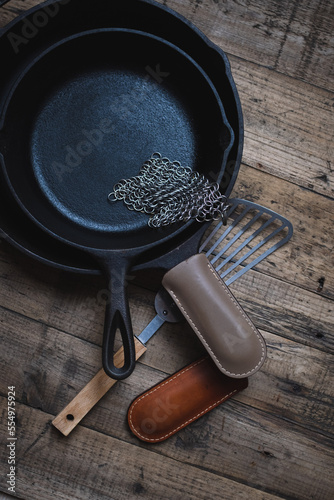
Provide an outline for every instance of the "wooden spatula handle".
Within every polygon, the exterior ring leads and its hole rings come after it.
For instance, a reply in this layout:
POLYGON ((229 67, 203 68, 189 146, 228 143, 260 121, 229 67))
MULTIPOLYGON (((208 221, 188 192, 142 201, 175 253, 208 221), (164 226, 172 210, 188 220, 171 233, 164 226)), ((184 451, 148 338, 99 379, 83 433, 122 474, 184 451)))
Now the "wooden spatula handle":
MULTIPOLYGON (((69 434, 77 425, 82 419, 108 391, 108 390, 118 381, 109 377, 102 368, 88 383, 77 395, 55 418, 52 423, 63 435, 68 436, 69 434)), ((146 352, 146 347, 139 341, 135 337, 136 361, 146 352)), ((117 351, 114 357, 115 366, 120 367, 124 364, 124 354, 123 347, 117 351)))

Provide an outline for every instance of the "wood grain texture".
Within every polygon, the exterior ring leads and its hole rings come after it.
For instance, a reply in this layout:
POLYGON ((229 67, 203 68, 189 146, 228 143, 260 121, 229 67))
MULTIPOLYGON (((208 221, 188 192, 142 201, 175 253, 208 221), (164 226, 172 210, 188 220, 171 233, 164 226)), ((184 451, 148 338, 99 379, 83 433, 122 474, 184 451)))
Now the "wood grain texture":
MULTIPOLYGON (((221 408, 200 423, 180 433, 160 452, 180 462, 187 462, 190 452, 192 465, 224 475, 225 470, 236 482, 250 480, 249 469, 252 464, 252 483, 260 487, 279 484, 277 477, 277 459, 270 473, 268 461, 279 456, 281 469, 285 471, 288 463, 292 482, 282 488, 286 495, 293 495, 299 490, 300 498, 307 498, 305 485, 300 492, 301 483, 296 479, 296 473, 310 469, 310 464, 298 458, 312 456, 312 465, 314 473, 321 471, 325 478, 322 488, 323 494, 328 495, 331 476, 324 465, 331 469, 333 442, 332 406, 333 402, 333 380, 332 357, 304 347, 298 343, 285 341, 279 337, 262 332, 265 336, 268 347, 268 358, 262 371, 251 379, 250 389, 238 398, 243 405, 234 411, 221 408), (250 413, 259 407, 259 412, 249 425, 250 413), (223 445, 219 420, 224 422, 223 445), (295 425, 295 432, 289 434, 288 428, 295 425), (277 420, 276 429, 272 427, 274 416, 277 420), (249 439, 254 440, 250 453, 249 439), (266 481, 261 477, 264 469, 266 481), (240 422, 241 428, 236 427, 236 422, 240 422), (313 448, 316 442, 317 455, 313 448), (257 473, 253 472, 256 463, 257 473)), ((80 385, 94 369, 100 358, 100 351, 91 343, 52 329, 45 331, 41 324, 12 313, 9 323, 13 329, 2 343, 2 351, 11 368, 8 373, 8 365, 2 366, 1 375, 2 385, 0 392, 5 393, 9 374, 11 384, 15 384, 19 402, 24 402, 24 408, 36 408, 45 413, 54 414, 77 392, 80 385), (58 374, 58 366, 67 368, 58 374), (66 351, 59 348, 66 345, 66 351), (30 332, 28 340, 25 332, 30 332)), ((74 433, 78 451, 74 450, 70 441, 66 446, 74 456, 88 457, 86 436, 82 434, 83 427, 94 428, 103 439, 108 435, 125 442, 130 439, 125 420, 127 407, 136 395, 164 378, 166 370, 173 371, 171 359, 175 350, 182 351, 175 338, 173 342, 164 345, 164 366, 160 361, 159 372, 141 363, 130 378, 119 383, 94 409, 74 433), (81 439, 84 453, 80 452, 81 439)), ((62 474, 59 462, 53 462, 61 451, 57 447, 58 437, 52 435, 52 465, 55 469, 51 480, 57 482, 57 474, 62 474)), ((35 415, 36 437, 31 438, 31 442, 39 438, 45 428, 39 413, 35 415)), ((21 455, 21 464, 26 464, 30 474, 35 474, 31 468, 29 455, 21 455)), ((150 344, 149 352, 157 359, 161 344, 150 344)), ((23 433, 28 434, 29 423, 23 422, 18 411, 18 419, 23 433)), ((85 479, 86 488, 95 489, 96 476, 91 476, 90 480, 85 479)), ((47 484, 40 480, 37 491, 44 497, 47 484)), ((315 477, 309 474, 310 482, 307 486, 314 491, 315 477)), ((24 474, 20 483, 23 488, 30 482, 24 474)), ((128 450, 120 461, 129 464, 128 450)), ((123 491, 119 492, 116 487, 116 498, 122 498, 123 491)), ((73 494, 66 481, 66 494, 73 494)), ((34 460, 41 453, 37 447, 35 453, 34 460)), ((168 492, 175 492, 169 483, 168 492)), ((93 495, 84 489, 84 495, 93 495)), ((212 495, 216 495, 215 491, 210 489, 212 495)), ((188 492, 191 499, 192 488, 188 492)), ((94 495, 103 494, 100 490, 94 495)), ((124 472, 128 476, 127 467, 124 472)))
POLYGON ((278 75, 269 69, 261 68, 254 64, 231 58, 233 74, 240 94, 245 123, 245 136, 243 160, 246 164, 307 189, 332 198, 334 191, 333 143, 334 137, 334 98, 333 93, 296 80, 285 75, 278 75))
POLYGON ((334 7, 331 0, 314 1, 304 0, 293 2, 286 0, 199 0, 158 0, 164 4, 190 19, 197 26, 213 41, 229 54, 254 63, 261 67, 267 67, 275 71, 329 90, 334 91, 334 82, 333 78, 334 70, 334 42, 332 37, 334 26, 334 7))
MULTIPOLYGON (((232 285, 231 289, 266 340, 269 354, 260 372, 250 378, 247 389, 163 443, 155 445, 141 443, 130 433, 126 421, 127 408, 138 395, 202 355, 205 351, 187 323, 164 324, 148 344, 131 377, 116 384, 104 395, 67 438, 52 426, 52 421, 101 368, 101 350, 105 303, 102 299, 106 284, 103 278, 68 274, 33 261, 10 247, 6 241, 0 242, 0 495, 9 493, 4 479, 7 473, 7 394, 9 384, 16 387, 17 463, 16 497, 27 500, 69 500, 177 499, 332 500, 334 488, 334 412, 334 295, 333 90, 334 19, 333 4, 330 0, 158 0, 187 17, 227 53, 242 104, 245 126, 244 157, 232 195, 252 200, 279 212, 293 222, 294 234, 290 242, 232 285)), ((128 288, 134 332, 137 336, 154 316, 154 297, 162 276, 155 270, 151 273, 132 275, 128 288)), ((37 4, 39 0, 13 0, 0 9, 0 27, 4 25, 25 9, 37 4)))
MULTIPOLYGON (((98 433, 91 429, 82 429, 82 438, 78 439, 73 433, 69 438, 59 438, 59 434, 50 424, 50 416, 38 410, 24 406, 17 409, 21 419, 21 427, 30 431, 17 434, 21 440, 21 452, 25 460, 21 462, 20 471, 21 476, 20 487, 16 489, 20 498, 50 498, 63 499, 68 498, 81 500, 85 498, 109 500, 111 498, 135 498, 141 495, 145 498, 178 499, 206 499, 209 483, 211 498, 219 498, 222 492, 227 500, 237 497, 245 500, 250 498, 269 500, 273 500, 277 497, 269 493, 259 492, 251 486, 246 486, 202 468, 195 468, 192 464, 180 466, 179 460, 145 448, 98 433), (46 480, 36 482, 33 487, 33 495, 27 486, 34 475, 46 476, 46 480), (54 451, 50 457, 50 448, 54 451)), ((0 467, 3 473, 3 463, 0 467)))
MULTIPOLYGON (((98 372, 79 393, 56 417, 52 422, 53 426, 59 430, 63 435, 68 436, 69 434, 106 393, 117 383, 117 380, 110 378, 105 372, 102 367, 98 372)), ((122 346, 115 354, 114 359, 114 365, 117 367, 122 367, 124 363, 124 350, 122 346)), ((146 352, 146 348, 136 337, 135 339, 136 361, 146 352)))

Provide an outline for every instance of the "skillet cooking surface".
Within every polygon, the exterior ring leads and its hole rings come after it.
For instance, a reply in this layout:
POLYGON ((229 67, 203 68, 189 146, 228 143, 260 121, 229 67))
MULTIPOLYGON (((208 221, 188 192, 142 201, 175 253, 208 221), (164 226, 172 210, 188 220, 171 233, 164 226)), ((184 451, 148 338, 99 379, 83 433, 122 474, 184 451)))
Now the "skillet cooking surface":
POLYGON ((74 36, 54 47, 35 62, 20 80, 10 100, 5 119, 5 130, 11 138, 5 155, 6 169, 15 192, 25 208, 43 225, 58 235, 61 224, 61 236, 77 245, 116 249, 142 246, 161 240, 181 230, 174 225, 167 229, 156 231, 148 227, 146 215, 130 211, 121 203, 110 203, 106 198, 117 181, 137 174, 142 164, 155 150, 216 180, 221 173, 223 158, 231 144, 233 133, 226 121, 220 102, 210 81, 195 62, 174 46, 156 37, 139 32, 109 29, 74 36))

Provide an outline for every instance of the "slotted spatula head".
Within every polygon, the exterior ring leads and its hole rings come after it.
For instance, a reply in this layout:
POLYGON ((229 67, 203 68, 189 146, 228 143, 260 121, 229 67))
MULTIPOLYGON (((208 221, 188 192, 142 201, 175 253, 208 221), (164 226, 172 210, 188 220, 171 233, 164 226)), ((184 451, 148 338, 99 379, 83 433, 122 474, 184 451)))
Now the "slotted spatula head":
POLYGON ((230 206, 227 212, 227 223, 221 220, 211 224, 198 251, 204 252, 213 266, 228 286, 241 276, 286 243, 291 237, 293 233, 292 224, 284 217, 269 209, 250 201, 234 198, 229 201, 230 206))

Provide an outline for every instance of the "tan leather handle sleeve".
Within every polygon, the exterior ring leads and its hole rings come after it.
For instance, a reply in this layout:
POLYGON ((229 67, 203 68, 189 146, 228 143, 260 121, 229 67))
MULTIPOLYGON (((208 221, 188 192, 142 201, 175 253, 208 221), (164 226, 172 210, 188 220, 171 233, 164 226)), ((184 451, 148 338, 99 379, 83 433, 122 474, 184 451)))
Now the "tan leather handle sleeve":
POLYGON ((265 341, 250 319, 210 263, 204 254, 197 254, 176 266, 165 274, 162 283, 180 309, 217 366, 225 375, 235 378, 241 378, 250 376, 260 369, 265 359, 266 353, 265 341))

